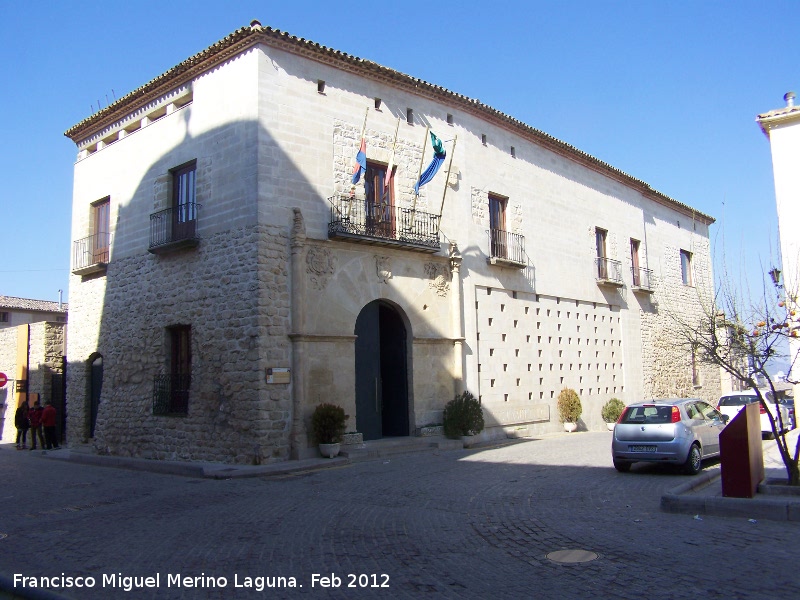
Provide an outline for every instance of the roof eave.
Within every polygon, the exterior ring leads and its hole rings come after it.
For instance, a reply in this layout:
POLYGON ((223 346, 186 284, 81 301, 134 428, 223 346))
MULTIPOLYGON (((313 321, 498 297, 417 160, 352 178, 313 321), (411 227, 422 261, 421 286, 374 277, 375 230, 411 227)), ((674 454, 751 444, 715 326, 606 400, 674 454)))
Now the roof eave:
POLYGON ((479 101, 378 64, 268 27, 263 27, 256 21, 248 27, 240 28, 216 43, 179 64, 69 129, 64 134, 77 144, 95 132, 113 123, 135 106, 139 106, 194 78, 244 50, 262 43, 361 76, 366 76, 423 97, 456 105, 460 109, 527 138, 556 153, 612 178, 638 191, 648 198, 709 225, 715 222, 714 218, 698 211, 654 189, 646 183, 575 147, 528 125, 479 101))

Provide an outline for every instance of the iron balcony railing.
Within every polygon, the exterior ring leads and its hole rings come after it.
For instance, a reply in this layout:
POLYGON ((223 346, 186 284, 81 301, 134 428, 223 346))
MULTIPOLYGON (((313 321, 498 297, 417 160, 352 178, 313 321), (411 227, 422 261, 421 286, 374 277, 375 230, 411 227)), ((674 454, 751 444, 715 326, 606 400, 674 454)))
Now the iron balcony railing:
POLYGON ((150 237, 149 250, 167 246, 173 246, 194 245, 197 241, 197 223, 199 204, 190 202, 156 212, 150 215, 150 237))
POLYGON ((428 251, 436 251, 440 248, 439 233, 439 225, 440 217, 420 210, 401 207, 390 204, 374 203, 352 197, 340 195, 329 198, 331 213, 329 225, 329 237, 345 237, 370 243, 382 243, 409 246, 428 251))
POLYGON ((191 375, 158 375, 154 377, 153 392, 153 415, 183 415, 188 413, 188 408, 189 392, 191 381, 191 375))
POLYGON ((84 270, 96 265, 106 265, 109 261, 112 234, 108 233, 98 233, 76 241, 73 243, 73 272, 84 270))
POLYGON ((596 277, 598 282, 602 283, 606 283, 619 286, 623 285, 621 263, 620 261, 615 260, 603 257, 595 257, 596 269, 596 277))
POLYGON ((524 236, 499 229, 488 229, 490 249, 490 258, 496 260, 522 265, 526 264, 525 259, 524 236))
POLYGON ((652 270, 648 269, 632 267, 633 283, 633 287, 645 291, 653 291, 654 287, 653 276, 652 270))

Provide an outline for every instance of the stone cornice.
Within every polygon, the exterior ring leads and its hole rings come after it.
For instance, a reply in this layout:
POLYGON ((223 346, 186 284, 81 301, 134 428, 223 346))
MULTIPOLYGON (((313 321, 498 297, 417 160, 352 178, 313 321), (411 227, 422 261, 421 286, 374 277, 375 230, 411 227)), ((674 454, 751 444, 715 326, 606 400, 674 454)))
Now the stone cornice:
POLYGON ((632 188, 652 200, 709 225, 716 219, 700 212, 654 189, 644 182, 552 136, 534 128, 479 101, 364 59, 359 58, 260 24, 255 20, 250 26, 241 28, 204 50, 172 68, 153 80, 67 130, 64 134, 77 144, 94 133, 120 119, 127 113, 178 86, 186 83, 206 71, 259 43, 319 62, 340 70, 381 82, 425 98, 452 106, 531 141, 557 154, 632 188))

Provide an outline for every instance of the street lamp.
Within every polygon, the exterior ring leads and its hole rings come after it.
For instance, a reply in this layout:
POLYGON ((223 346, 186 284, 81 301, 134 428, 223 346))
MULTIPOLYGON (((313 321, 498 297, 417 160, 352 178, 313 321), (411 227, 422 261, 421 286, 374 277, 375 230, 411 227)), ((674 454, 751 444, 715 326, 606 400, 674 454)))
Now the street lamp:
POLYGON ((775 287, 779 289, 783 287, 780 281, 781 271, 776 267, 774 267, 768 272, 770 276, 775 287))

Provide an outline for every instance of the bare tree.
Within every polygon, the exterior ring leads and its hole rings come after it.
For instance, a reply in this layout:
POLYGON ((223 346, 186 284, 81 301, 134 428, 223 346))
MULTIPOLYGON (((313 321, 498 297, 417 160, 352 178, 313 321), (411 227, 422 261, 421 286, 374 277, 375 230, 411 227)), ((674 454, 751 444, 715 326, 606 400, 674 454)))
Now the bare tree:
POLYGON ((686 318, 676 306, 668 311, 678 337, 697 361, 720 368, 745 387, 753 391, 769 419, 773 435, 786 469, 789 485, 800 485, 800 471, 797 466, 800 455, 800 436, 794 449, 789 448, 786 438, 787 428, 780 410, 775 411, 777 418, 769 410, 765 393, 776 403, 779 397, 774 377, 766 369, 777 359, 787 360, 791 366, 786 382, 796 384, 797 371, 794 367, 800 353, 796 344, 789 344, 800 336, 800 308, 797 303, 797 294, 786 294, 785 300, 770 291, 765 279, 760 300, 752 303, 730 285, 723 284, 717 287, 713 298, 700 298, 703 311, 702 317, 686 318), (767 383, 759 386, 760 381, 767 383))

